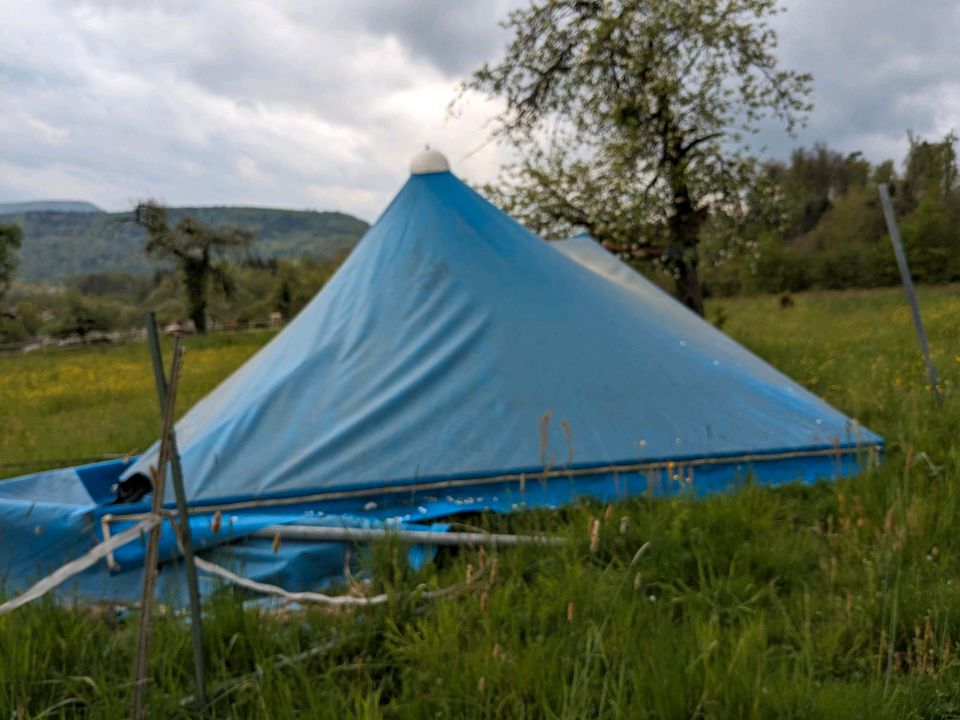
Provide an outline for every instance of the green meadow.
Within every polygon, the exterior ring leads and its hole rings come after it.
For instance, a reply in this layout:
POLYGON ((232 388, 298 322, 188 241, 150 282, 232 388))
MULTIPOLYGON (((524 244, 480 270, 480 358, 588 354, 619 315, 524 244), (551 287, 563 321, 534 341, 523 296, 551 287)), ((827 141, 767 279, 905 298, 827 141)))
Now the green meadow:
MULTIPOLYGON (((548 531, 571 539, 563 547, 443 551, 426 567, 412 572, 400 547, 389 542, 372 548, 365 593, 387 591, 389 603, 366 609, 263 609, 227 589, 209 604, 205 625, 212 717, 315 718, 937 718, 960 717, 960 462, 956 435, 960 425, 960 287, 921 288, 920 300, 941 381, 942 404, 932 398, 903 295, 895 289, 798 294, 787 308, 771 296, 712 302, 707 315, 737 340, 888 440, 883 465, 851 480, 769 490, 749 485, 705 500, 636 498, 613 506, 586 503, 558 511, 464 518, 465 523, 499 531, 548 531), (422 592, 449 587, 442 598, 425 598, 422 592)), ((60 460, 142 449, 159 433, 159 419, 145 344, 114 348, 50 351, 0 359, 0 476, 53 465, 60 460)), ((0 618, 0 718, 123 718, 129 714, 137 612, 63 607, 44 601, 0 618)), ((152 717, 191 717, 192 680, 189 629, 182 618, 160 613, 155 619, 149 696, 152 717)), ((269 338, 268 332, 189 338, 180 408, 187 408, 269 338)))

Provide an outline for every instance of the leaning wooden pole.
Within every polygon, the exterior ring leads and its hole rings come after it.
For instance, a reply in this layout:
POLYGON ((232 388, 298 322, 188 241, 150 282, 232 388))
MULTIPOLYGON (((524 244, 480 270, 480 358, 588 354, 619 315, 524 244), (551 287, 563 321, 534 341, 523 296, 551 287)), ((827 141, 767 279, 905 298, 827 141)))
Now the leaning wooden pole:
MULTIPOLYGON (((145 716, 151 616, 157 573, 159 541, 162 523, 150 530, 144 562, 144 578, 141 602, 141 611, 134 674, 134 690, 132 716, 133 720, 142 720, 145 716)), ((174 350, 174 363, 167 395, 164 404, 163 427, 157 468, 151 468, 153 485, 152 492, 152 512, 157 515, 162 508, 164 492, 164 483, 170 451, 170 443, 182 348, 179 337, 174 350)))
MULTIPOLYGON (((199 594, 198 579, 192 543, 182 469, 176 439, 175 429, 171 427, 169 436, 172 479, 178 512, 177 519, 183 554, 191 617, 191 635, 194 665, 196 690, 194 696, 197 708, 202 709, 206 706, 205 685, 205 663, 203 645, 202 607, 199 594)), ((146 322, 148 342, 153 363, 156 385, 161 411, 165 417, 168 392, 158 330, 155 316, 152 312, 147 315, 146 322)), ((177 354, 175 349, 175 366, 177 363, 177 354)), ((176 340, 179 346, 180 338, 176 340)))
POLYGON ((889 196, 887 184, 879 184, 878 188, 888 229, 905 292, 912 314, 932 393, 938 400, 942 399, 938 385, 938 379, 936 369, 932 358, 907 260, 902 243, 899 229, 889 196))

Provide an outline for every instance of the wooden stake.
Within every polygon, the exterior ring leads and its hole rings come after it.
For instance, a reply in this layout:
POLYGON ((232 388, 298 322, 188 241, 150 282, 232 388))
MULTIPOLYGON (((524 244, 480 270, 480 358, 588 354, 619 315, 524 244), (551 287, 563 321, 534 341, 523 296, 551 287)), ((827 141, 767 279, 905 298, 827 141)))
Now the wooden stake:
MULTIPOLYGON (((151 616, 157 573, 159 542, 162 525, 158 524, 149 533, 144 565, 144 577, 134 677, 134 692, 132 716, 134 720, 142 720, 145 716, 151 616)), ((153 485, 151 509, 155 515, 162 509, 164 491, 163 487, 170 453, 170 442, 177 389, 182 356, 182 342, 178 336, 174 350, 174 359, 170 383, 164 406, 163 425, 158 463, 159 468, 151 468, 153 485)))
POLYGON ((911 311, 932 392, 938 401, 942 400, 938 384, 936 369, 932 359, 913 284, 896 219, 889 196, 887 184, 879 184, 878 188, 887 226, 889 231, 898 267, 911 311))
MULTIPOLYGON (((205 685, 205 664, 203 646, 202 608, 199 593, 197 572, 192 543, 182 469, 176 439, 175 429, 171 427, 169 439, 172 477, 177 507, 177 521, 184 560, 184 568, 186 577, 191 617, 191 634, 196 688, 193 696, 198 710, 202 710, 206 706, 205 685)), ((155 315, 151 311, 146 318, 147 334, 153 365, 156 385, 161 412, 166 416, 167 387, 159 336, 155 315)))

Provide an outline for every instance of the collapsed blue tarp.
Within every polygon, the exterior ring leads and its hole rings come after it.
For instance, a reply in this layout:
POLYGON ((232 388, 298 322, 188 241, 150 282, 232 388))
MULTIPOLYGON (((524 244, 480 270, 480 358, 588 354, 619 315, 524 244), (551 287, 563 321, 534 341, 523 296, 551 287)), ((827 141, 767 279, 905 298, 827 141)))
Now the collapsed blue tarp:
MULTIPOLYGON (((447 171, 414 174, 329 283, 281 333, 184 416, 175 427, 199 546, 257 579, 284 583, 296 590, 317 587, 339 571, 343 548, 290 543, 274 553, 269 541, 246 538, 251 529, 280 522, 391 523, 415 527, 456 512, 560 504, 583 494, 605 499, 634 494, 709 494, 751 475, 764 485, 857 473, 865 453, 883 441, 716 330, 586 237, 548 244, 497 209, 447 171), (210 514, 219 510, 239 531, 211 533, 210 514)), ((14 589, 100 538, 104 527, 147 509, 149 497, 134 505, 107 505, 118 479, 146 472, 156 461, 156 445, 128 467, 118 463, 46 473, 0 484, 0 571, 14 589)), ((85 596, 129 596, 142 566, 142 549, 133 546, 117 559, 125 573, 92 568, 73 588, 85 596)))
MULTIPOLYGON (((104 538, 104 525, 113 536, 134 524, 94 497, 113 486, 127 463, 111 461, 99 464, 49 471, 0 482, 0 587, 7 592, 22 590, 62 565, 88 551, 104 538)), ((271 538, 250 538, 251 533, 266 526, 295 522, 299 525, 321 525, 343 527, 384 527, 401 529, 446 530, 447 524, 384 523, 373 516, 327 515, 321 511, 298 509, 289 512, 228 514, 222 518, 222 526, 215 534, 209 515, 190 518, 194 538, 203 558, 240 572, 253 580, 273 583, 289 589, 318 589, 341 575, 348 559, 346 544, 286 541, 277 549, 271 538)), ((61 588, 61 597, 90 600, 139 601, 143 579, 142 572, 145 544, 142 540, 119 549, 113 557, 118 566, 112 572, 102 563, 75 577, 61 588)), ((161 542, 161 569, 157 582, 157 594, 161 601, 174 605, 185 604, 187 596, 180 560, 172 533, 166 527, 161 542)), ((417 566, 430 556, 432 548, 412 547, 408 556, 412 566, 417 566)), ((208 595, 223 584, 216 577, 200 576, 202 594, 208 595)), ((362 568, 363 558, 354 553, 351 565, 355 571, 362 568)))

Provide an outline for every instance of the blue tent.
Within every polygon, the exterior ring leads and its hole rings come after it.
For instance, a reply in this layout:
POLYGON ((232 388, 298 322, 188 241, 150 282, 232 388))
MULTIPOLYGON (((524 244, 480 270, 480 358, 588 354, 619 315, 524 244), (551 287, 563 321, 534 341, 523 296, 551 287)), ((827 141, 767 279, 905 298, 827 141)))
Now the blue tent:
MULTIPOLYGON (((711 493, 752 475, 762 485, 855 474, 867 452, 883 441, 707 324, 585 236, 547 244, 489 203, 448 171, 441 155, 429 153, 415 161, 415 172, 330 282, 286 328, 176 423, 176 431, 197 544, 220 562, 242 566, 246 575, 299 588, 317 587, 339 570, 341 547, 287 542, 279 552, 248 533, 263 525, 279 523, 389 523, 418 528, 455 512, 559 504, 583 494, 607 500, 631 494, 711 493), (209 516, 219 510, 227 519, 227 530, 212 533, 209 516)), ((17 586, 103 536, 123 528, 149 504, 109 505, 117 479, 145 473, 156 461, 156 444, 128 467, 120 463, 54 471, 0 484, 0 569, 17 586)), ((135 544, 117 555, 117 570, 91 569, 73 587, 84 595, 121 596, 138 584, 143 550, 135 544)), ((178 554, 173 536, 166 538, 162 556, 173 561, 178 554)), ((179 575, 165 574, 172 589, 179 575)))

